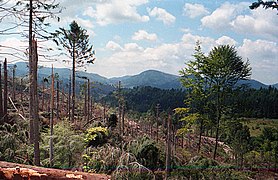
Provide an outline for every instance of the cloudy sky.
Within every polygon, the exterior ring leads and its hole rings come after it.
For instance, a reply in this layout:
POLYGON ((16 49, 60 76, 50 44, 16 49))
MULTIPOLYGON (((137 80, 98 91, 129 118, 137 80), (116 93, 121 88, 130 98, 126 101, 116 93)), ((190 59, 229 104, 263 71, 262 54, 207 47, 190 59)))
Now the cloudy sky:
MULTIPOLYGON (((278 83, 278 18, 277 11, 259 8, 255 10, 250 10, 249 7, 254 0, 248 0, 244 1, 236 0, 225 1, 221 0, 198 1, 194 0, 78 0, 57 0, 65 8, 59 16, 61 17, 61 22, 52 24, 53 28, 60 27, 68 28, 69 23, 75 20, 84 28, 88 30, 88 34, 96 52, 96 59, 95 64, 88 66, 88 72, 97 73, 106 77, 111 77, 137 74, 145 70, 152 69, 178 75, 178 71, 183 68, 186 61, 192 58, 196 41, 201 41, 203 52, 208 52, 212 47, 223 44, 235 45, 239 54, 244 60, 249 59, 252 69, 252 78, 260 81, 266 84, 271 84, 278 83)), ((6 44, 19 41, 13 37, 6 36, 0 39, 0 44, 6 44)), ((58 67, 67 66, 66 62, 62 64, 59 60, 53 64, 58 67)), ((21 41, 16 44, 26 43, 21 41)), ((44 65, 49 65, 52 63, 48 63, 44 65)))

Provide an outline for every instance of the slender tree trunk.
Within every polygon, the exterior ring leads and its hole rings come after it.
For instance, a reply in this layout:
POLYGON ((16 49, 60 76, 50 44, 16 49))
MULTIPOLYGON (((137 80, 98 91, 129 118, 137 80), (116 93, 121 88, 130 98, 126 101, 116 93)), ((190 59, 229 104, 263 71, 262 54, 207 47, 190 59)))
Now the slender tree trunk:
POLYGON ((75 42, 73 42, 74 46, 73 44, 73 59, 72 74, 72 104, 71 115, 71 119, 75 124, 75 118, 74 120, 75 112, 75 62, 76 64, 75 60, 76 62, 75 57, 76 59, 75 54, 75 42))
POLYGON ((87 103, 87 109, 88 107, 87 112, 87 122, 90 120, 91 116, 91 110, 90 106, 91 108, 90 101, 91 103, 90 92, 90 79, 86 79, 88 80, 87 84, 88 82, 87 87, 87 92, 88 90, 87 95, 88 93, 87 101, 88 105, 87 103))
POLYGON ((39 124, 38 107, 37 80, 37 70, 38 60, 37 45, 37 41, 36 41, 33 39, 33 56, 32 62, 33 72, 32 76, 33 78, 30 84, 31 88, 33 103, 31 108, 33 108, 33 114, 31 115, 31 119, 33 119, 34 137, 34 159, 35 165, 40 166, 40 151, 39 146, 40 128, 39 124))
POLYGON ((45 92, 45 83, 43 79, 42 95, 42 99, 41 104, 42 102, 41 108, 43 112, 44 110, 44 106, 45 92))
MULTIPOLYGON (((20 92, 21 106, 23 102, 23 90, 22 88, 20 92)), ((21 77, 20 82, 20 83, 21 89, 23 85, 23 80, 21 77)), ((1 88, 1 95, 2 93, 2 86, 1 88)), ((0 75, 1 73, 1 72, 0 70, 0 75)), ((1 65, 0 68, 1 69, 1 65)), ((1 84, 1 83, 0 82, 0 84, 1 84)), ((1 96, 1 98, 2 98, 2 97, 1 96)), ((1 106, 1 105, 0 104, 0 106, 1 106)))
POLYGON ((71 74, 69 78, 69 82, 68 97, 68 118, 70 122, 71 120, 71 87, 72 89, 71 84, 71 74))
POLYGON ((33 111, 34 111, 32 107, 33 106, 34 98, 33 100, 32 89, 31 84, 33 80, 33 68, 32 64, 33 58, 33 51, 32 34, 32 30, 33 12, 33 0, 30 0, 29 6, 30 4, 29 13, 29 77, 30 81, 29 92, 29 108, 30 122, 29 127, 30 125, 30 143, 33 144, 34 140, 34 133, 33 120, 32 115, 34 114, 33 111))
POLYGON ((125 133, 124 121, 125 119, 125 107, 126 106, 122 105, 122 135, 126 134, 125 133))
POLYGON ((158 142, 159 126, 158 122, 159 118, 159 109, 160 105, 158 104, 157 103, 156 110, 156 123, 157 127, 156 125, 157 132, 156 137, 156 142, 158 142))
POLYGON ((218 143, 219 130, 220 126, 220 96, 219 98, 220 94, 220 90, 218 88, 217 93, 217 95, 216 114, 217 121, 216 130, 215 142, 215 146, 214 150, 213 159, 215 160, 216 158, 218 143))
POLYGON ((60 106, 59 102, 60 98, 60 92, 59 94, 60 89, 60 85, 59 80, 57 80, 56 85, 56 116, 57 120, 60 119, 59 109, 60 107, 58 106, 60 106))
POLYGON ((87 111, 87 105, 88 101, 87 96, 87 87, 88 87, 87 83, 83 84, 85 85, 84 88, 85 88, 84 91, 84 120, 87 120, 87 114, 88 116, 87 111))
POLYGON ((201 143, 202 138, 203 124, 203 120, 201 120, 200 129, 199 135, 198 148, 198 153, 200 153, 201 143))
POLYGON ((15 85, 16 87, 15 82, 15 75, 16 67, 15 64, 12 70, 12 85, 13 87, 12 98, 14 102, 16 100, 15 95, 15 85))
POLYGON ((171 117, 172 116, 168 115, 167 126, 167 133, 166 148, 166 167, 165 171, 166 171, 165 179, 169 179, 168 178, 170 174, 171 166, 171 130, 172 128, 171 117))
POLYGON ((53 66, 52 64, 52 68, 51 83, 51 107, 50 124, 50 136, 49 149, 50 147, 49 155, 49 159, 50 167, 54 166, 53 165, 54 150, 53 149, 53 129, 54 113, 54 82, 55 84, 54 79, 54 71, 53 66))
POLYGON ((1 68, 2 64, 0 64, 0 118, 2 122, 3 114, 3 104, 2 89, 2 66, 1 68))
POLYGON ((122 129, 120 121, 121 121, 121 102, 120 97, 121 99, 120 95, 121 91, 121 81, 119 81, 118 86, 118 116, 119 124, 118 122, 119 130, 119 134, 122 134, 122 129))
POLYGON ((7 59, 5 59, 4 64, 4 111, 3 109, 4 113, 3 111, 4 115, 4 122, 7 122, 7 114, 8 116, 7 112, 7 108, 8 96, 7 81, 8 72, 7 71, 7 59))

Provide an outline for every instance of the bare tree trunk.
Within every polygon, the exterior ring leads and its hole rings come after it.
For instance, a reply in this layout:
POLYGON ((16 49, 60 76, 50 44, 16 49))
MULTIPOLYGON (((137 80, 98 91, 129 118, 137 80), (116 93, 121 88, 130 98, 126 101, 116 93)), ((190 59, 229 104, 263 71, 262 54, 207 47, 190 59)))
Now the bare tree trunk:
POLYGON ((75 112, 75 60, 76 62, 75 57, 76 59, 75 54, 75 42, 72 43, 74 43, 73 48, 73 56, 72 71, 72 102, 71 117, 71 122, 72 120, 75 124, 75 118, 74 120, 75 112))
POLYGON ((1 65, 3 64, 0 64, 0 65, 0 118, 2 121, 3 115, 3 104, 2 89, 2 71, 1 73, 2 69, 1 65))
POLYGON ((215 146, 214 150, 213 159, 215 160, 217 152, 218 142, 219 131, 220 125, 220 109, 219 105, 220 107, 220 101, 219 103, 220 99, 219 95, 220 91, 218 88, 217 95, 217 103, 216 116, 217 120, 216 131, 215 142, 215 146))
POLYGON ((157 134, 156 138, 156 142, 158 142, 158 136, 159 132, 158 134, 159 130, 159 124, 158 126, 159 115, 159 110, 160 106, 161 105, 157 104, 156 109, 156 120, 157 128, 156 126, 157 130, 157 132, 156 136, 157 134))
POLYGON ((88 94, 87 100, 87 104, 88 102, 87 107, 87 122, 90 120, 91 116, 91 110, 90 106, 91 108, 90 101, 91 103, 90 92, 90 79, 86 79, 88 80, 87 84, 88 82, 87 87, 87 91, 88 89, 87 96, 88 94))
POLYGON ((84 120, 87 120, 87 114, 88 116, 87 111, 87 105, 88 101, 87 96, 88 89, 87 91, 88 86, 86 82, 84 85, 85 85, 84 88, 84 120))
POLYGON ((68 97, 68 118, 70 122, 71 120, 71 87, 72 89, 71 84, 71 75, 69 78, 69 82, 68 97))
MULTIPOLYGON (((21 106, 23 102, 23 90, 21 90, 20 92, 21 106)), ((23 84, 23 78, 21 78, 20 81, 20 85, 22 88, 23 84)), ((1 95, 2 93, 2 86, 1 88, 1 95)), ((0 72, 1 75, 1 70, 0 72)), ((1 65, 0 68, 1 69, 1 65)), ((1 83, 0 82, 0 84, 1 84, 1 83)), ((1 105, 0 104, 0 106, 1 106, 1 105)))
POLYGON ((30 125, 30 143, 33 144, 34 140, 34 133, 33 120, 32 115, 34 114, 33 111, 34 111, 32 107, 33 106, 34 98, 33 100, 32 89, 31 84, 33 80, 33 68, 32 64, 33 58, 33 51, 32 34, 32 30, 33 12, 33 2, 34 1, 30 0, 29 9, 30 9, 29 14, 29 77, 30 81, 29 88, 29 108, 30 122, 29 127, 30 125))
POLYGON ((120 99, 121 87, 121 81, 119 81, 118 86, 118 99, 119 97, 118 102, 118 116, 119 124, 118 122, 119 129, 119 133, 121 136, 122 132, 122 129, 120 121, 121 121, 121 103, 120 99))
POLYGON ((39 124, 38 107, 38 103, 37 84, 37 69, 38 61, 37 44, 37 40, 36 42, 33 38, 33 51, 34 55, 32 61, 33 72, 32 77, 33 77, 31 82, 30 85, 31 92, 32 98, 30 96, 30 99, 33 99, 33 103, 31 108, 33 108, 32 114, 31 115, 31 119, 33 119, 34 137, 34 159, 35 165, 40 166, 40 151, 39 146, 40 128, 39 124))
POLYGON ((167 133, 166 148, 166 170, 165 168, 166 174, 165 179, 167 179, 170 173, 171 165, 171 130, 172 128, 171 117, 172 116, 168 115, 167 126, 167 133))
POLYGON ((4 107, 3 111, 4 115, 4 122, 7 122, 7 107, 8 97, 7 99, 8 95, 7 82, 8 71, 7 73, 7 59, 5 59, 4 64, 4 100, 3 104, 4 102, 4 107))
POLYGON ((60 92, 60 87, 59 80, 57 80, 56 85, 56 116, 57 120, 60 119, 59 108, 60 104, 59 103, 60 95, 59 90, 60 92))
POLYGON ((13 91, 12 98, 14 102, 16 100, 15 95, 15 85, 16 87, 15 82, 15 76, 16 66, 15 64, 12 70, 12 81, 13 91))
POLYGON ((126 106, 122 105, 122 137, 125 133, 125 129, 124 124, 125 116, 124 118, 125 114, 125 107, 126 106))
POLYGON ((50 134, 49 149, 50 147, 49 155, 49 159, 50 167, 54 166, 53 165, 54 150, 53 149, 53 128, 54 112, 54 71, 53 66, 52 64, 52 68, 51 83, 51 107, 50 124, 50 134))

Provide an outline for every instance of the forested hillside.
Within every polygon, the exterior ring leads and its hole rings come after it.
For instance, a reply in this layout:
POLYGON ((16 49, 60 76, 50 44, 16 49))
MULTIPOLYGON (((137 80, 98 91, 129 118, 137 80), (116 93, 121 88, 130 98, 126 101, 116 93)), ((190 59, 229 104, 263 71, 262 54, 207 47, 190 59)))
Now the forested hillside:
MULTIPOLYGON (((197 36, 190 34, 191 29, 185 29, 186 24, 173 31, 185 19, 178 19, 169 12, 175 9, 172 3, 169 10, 155 7, 169 2, 163 1, 127 1, 57 1, 53 0, 37 1, 18 1, 0 0, 0 37, 11 36, 4 46, 0 42, 0 56, 5 56, 0 64, 0 179, 167 179, 278 179, 278 93, 277 84, 269 86, 251 78, 253 73, 259 78, 261 73, 274 75, 268 70, 276 66, 271 59, 276 52, 276 43, 264 40, 242 39, 242 45, 237 45, 236 40, 226 36, 215 38, 197 36), (106 73, 138 74, 111 78, 106 78, 92 72, 91 66, 96 66, 106 73), (59 4, 66 4, 70 8, 75 7, 67 15, 84 10, 74 15, 75 21, 68 17, 61 20, 59 15, 65 8, 59 4), (151 22, 153 26, 164 25, 154 34, 137 28, 149 26, 137 26, 151 22), (150 67, 163 69, 169 72, 175 70, 175 75, 156 70, 149 70, 150 67), (54 68, 55 64, 66 63, 71 68, 54 68), (123 28, 120 24, 128 21, 135 23, 123 28), (105 42, 98 39, 105 32, 105 42), (252 63, 246 55, 256 59, 252 63), (121 38, 117 33, 125 33, 121 38), (176 34, 180 36, 180 40, 176 40, 176 34), (102 54, 97 57, 96 50, 102 54), (258 62, 258 52, 259 58, 266 57, 258 62), (138 7, 146 5, 144 10, 138 7), (185 63, 180 68, 181 60, 185 63), (116 29, 105 29, 112 26, 116 29), (149 14, 140 16, 142 12, 149 14), (104 61, 96 65, 100 59, 104 61), (41 66, 42 61, 47 67, 41 66)), ((226 2, 212 12, 201 4, 185 3, 181 14, 190 18, 189 25, 197 18, 202 17, 200 26, 195 32, 207 31, 208 24, 221 11, 221 18, 209 28, 216 26, 219 30, 229 25, 233 30, 237 24, 252 19, 236 13, 263 7, 254 13, 249 13, 267 28, 272 26, 262 23, 267 15, 260 11, 278 9, 276 1, 267 2, 259 1, 249 5, 243 2, 235 5, 226 2), (235 19, 227 23, 222 12, 226 12, 235 19), (198 8, 198 14, 192 13, 192 9, 198 8), (258 12, 262 14, 264 19, 257 18, 258 12)), ((256 34, 251 32, 238 38, 256 34)), ((208 6, 215 2, 206 1, 208 6)), ((215 8, 218 1, 210 8, 215 8)), ((273 35, 266 36, 275 39, 273 35)))

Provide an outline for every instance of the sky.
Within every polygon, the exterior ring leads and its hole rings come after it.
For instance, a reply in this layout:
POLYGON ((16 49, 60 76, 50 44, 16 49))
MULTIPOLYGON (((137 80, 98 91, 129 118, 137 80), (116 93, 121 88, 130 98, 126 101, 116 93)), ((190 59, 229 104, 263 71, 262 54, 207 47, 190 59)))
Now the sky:
MULTIPOLYGON (((277 32, 278 28, 278 15, 276 10, 259 8, 255 10, 250 10, 249 7, 254 0, 245 0, 247 1, 233 0, 228 1, 220 0, 199 1, 193 0, 78 0, 56 0, 63 8, 63 12, 59 15, 61 22, 51 21, 51 26, 49 30, 53 30, 59 27, 69 28, 69 24, 74 20, 83 28, 86 29, 96 53, 96 62, 87 67, 87 72, 96 73, 107 78, 129 75, 134 75, 149 69, 159 70, 171 74, 179 75, 179 71, 184 67, 186 62, 193 59, 192 55, 197 41, 201 42, 202 49, 206 54, 210 51, 212 47, 229 44, 235 46, 238 53, 245 61, 248 59, 252 68, 252 74, 251 78, 266 84, 273 84, 278 83, 278 36, 277 32)), ((0 37, 0 45, 24 46, 27 42, 15 36, 0 37)), ((60 57, 53 62, 46 62, 39 59, 40 64, 46 66, 54 65, 54 67, 70 67, 70 63, 63 63, 60 57)), ((56 46, 50 42, 44 42, 48 48, 56 46)), ((8 57, 8 61, 14 62, 14 57, 8 57)), ((0 47, 0 53, 6 50, 0 47)))

